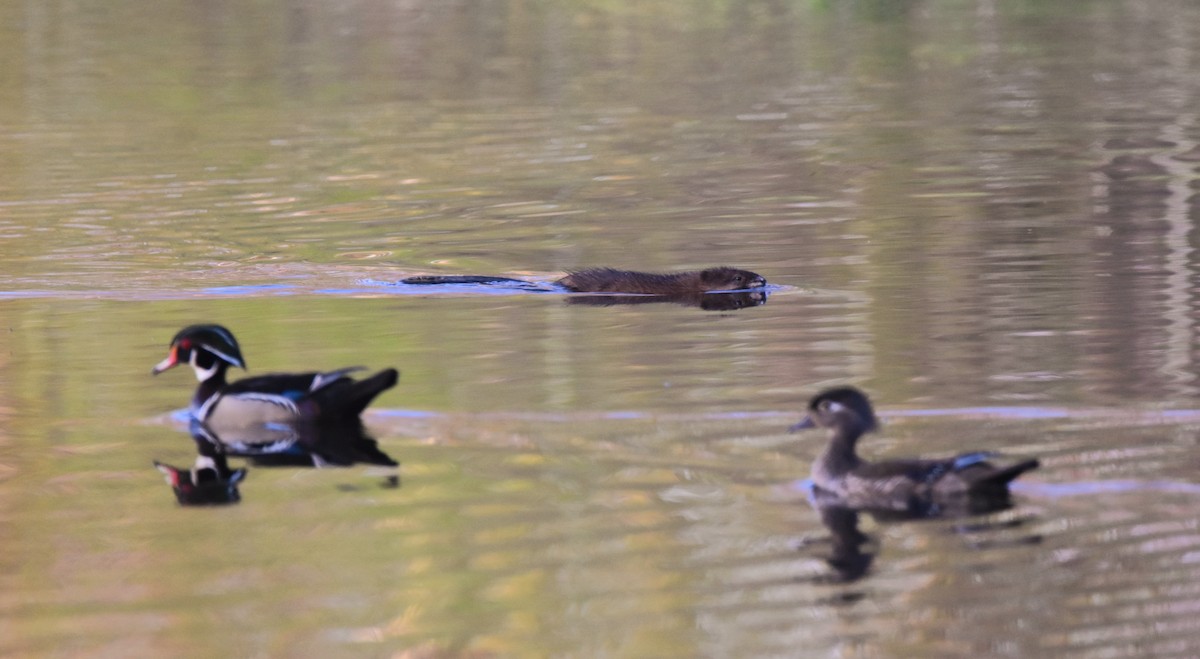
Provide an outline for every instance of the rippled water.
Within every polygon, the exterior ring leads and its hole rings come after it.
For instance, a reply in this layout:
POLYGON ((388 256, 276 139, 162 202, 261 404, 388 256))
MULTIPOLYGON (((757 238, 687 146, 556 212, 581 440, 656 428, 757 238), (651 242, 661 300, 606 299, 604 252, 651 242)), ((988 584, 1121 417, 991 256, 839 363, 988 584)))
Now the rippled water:
POLYGON ((1139 657, 1200 655, 1197 292, 1198 8, 1180 1, 750 3, 382 3, 0 5, 0 618, 0 654, 16 656, 1019 656, 1139 657), (183 370, 148 375, 182 325, 218 321, 235 331, 252 373, 356 364, 400 367, 403 377, 364 417, 379 449, 400 465, 314 469, 229 458, 247 471, 235 506, 180 507, 152 461, 191 466, 198 450, 179 414, 195 383, 183 370), (802 482, 825 440, 820 433, 785 434, 813 392, 843 382, 867 389, 879 406, 884 429, 861 446, 870 456, 945 455, 986 447, 1043 464, 1018 482, 1012 509, 967 518, 901 521, 815 510, 802 482), (766 305, 716 311, 674 303, 582 305, 576 296, 495 289, 413 289, 395 284, 409 274, 492 274, 550 282, 570 269, 600 265, 666 271, 723 264, 753 269, 773 283, 766 305))

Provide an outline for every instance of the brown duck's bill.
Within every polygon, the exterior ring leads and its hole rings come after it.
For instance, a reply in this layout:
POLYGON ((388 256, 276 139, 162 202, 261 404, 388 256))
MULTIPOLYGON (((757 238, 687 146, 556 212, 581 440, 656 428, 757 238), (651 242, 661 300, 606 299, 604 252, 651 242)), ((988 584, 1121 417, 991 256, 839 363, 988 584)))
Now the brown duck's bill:
POLYGON ((805 416, 802 420, 788 428, 788 432, 796 432, 817 427, 815 422, 811 416, 805 416))

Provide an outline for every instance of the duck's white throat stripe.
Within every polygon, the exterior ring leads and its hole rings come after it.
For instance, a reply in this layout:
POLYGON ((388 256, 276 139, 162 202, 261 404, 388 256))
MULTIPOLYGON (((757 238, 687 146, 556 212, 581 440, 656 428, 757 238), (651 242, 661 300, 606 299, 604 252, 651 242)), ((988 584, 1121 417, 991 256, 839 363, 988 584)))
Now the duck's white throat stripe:
POLYGON ((189 359, 189 364, 193 369, 197 378, 200 382, 204 382, 211 378, 216 374, 219 367, 219 363, 214 363, 210 368, 203 368, 197 364, 197 356, 200 351, 193 350, 189 359))

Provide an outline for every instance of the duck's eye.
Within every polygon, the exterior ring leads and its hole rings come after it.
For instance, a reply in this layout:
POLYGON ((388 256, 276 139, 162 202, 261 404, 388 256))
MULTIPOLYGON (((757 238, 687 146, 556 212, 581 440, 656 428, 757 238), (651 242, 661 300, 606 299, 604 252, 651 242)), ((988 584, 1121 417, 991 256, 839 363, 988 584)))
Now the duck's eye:
POLYGON ((732 280, 739 283, 743 281, 743 277, 740 275, 735 275, 732 280))
POLYGON ((178 343, 178 347, 182 350, 190 350, 192 346, 190 339, 183 339, 178 343))
POLYGON ((818 409, 823 412, 829 412, 832 408, 832 402, 829 400, 822 400, 818 405, 818 409))
POLYGON ((216 356, 204 350, 200 350, 195 353, 195 365, 203 369, 210 369, 216 364, 217 360, 216 356))

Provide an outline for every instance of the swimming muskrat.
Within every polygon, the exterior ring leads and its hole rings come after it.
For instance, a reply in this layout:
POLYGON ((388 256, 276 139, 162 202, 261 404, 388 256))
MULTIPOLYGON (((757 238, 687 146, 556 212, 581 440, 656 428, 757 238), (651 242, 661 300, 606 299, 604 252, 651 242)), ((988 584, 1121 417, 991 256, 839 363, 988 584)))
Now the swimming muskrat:
MULTIPOLYGON (((681 296, 712 292, 760 288, 766 285, 766 279, 754 272, 727 267, 715 267, 702 270, 663 274, 621 270, 606 267, 587 269, 573 272, 557 280, 554 284, 570 292, 595 293, 619 293, 666 296, 681 296)), ((426 275, 405 278, 400 282, 406 284, 481 284, 500 283, 537 284, 525 280, 502 277, 467 275, 426 275)))

